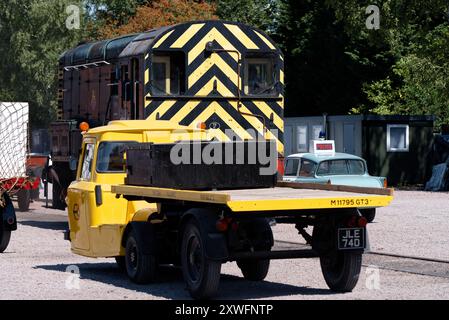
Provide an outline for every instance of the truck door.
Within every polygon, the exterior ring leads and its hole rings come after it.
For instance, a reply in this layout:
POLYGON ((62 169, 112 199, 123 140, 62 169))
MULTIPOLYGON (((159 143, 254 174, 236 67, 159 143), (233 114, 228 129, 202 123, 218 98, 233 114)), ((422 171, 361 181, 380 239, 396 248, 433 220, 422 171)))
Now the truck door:
POLYGON ((94 191, 94 187, 92 181, 94 156, 95 152, 95 141, 91 140, 84 143, 82 152, 81 165, 76 181, 72 183, 68 191, 68 207, 70 228, 71 232, 70 237, 72 245, 72 248, 82 250, 90 250, 89 236, 90 222, 89 203, 91 195, 94 191))

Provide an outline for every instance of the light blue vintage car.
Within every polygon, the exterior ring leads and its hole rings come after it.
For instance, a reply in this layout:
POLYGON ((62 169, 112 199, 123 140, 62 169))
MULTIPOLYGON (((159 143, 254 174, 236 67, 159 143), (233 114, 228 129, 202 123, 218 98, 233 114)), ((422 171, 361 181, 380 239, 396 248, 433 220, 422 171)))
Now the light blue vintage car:
MULTIPOLYGON (((311 153, 301 153, 288 156, 285 162, 285 170, 283 180, 287 182, 310 183, 315 183, 351 186, 377 188, 382 188, 386 187, 386 178, 370 176, 367 170, 367 166, 365 160, 359 157, 353 155, 342 153, 335 153, 332 155, 324 156, 311 153)), ((366 217, 369 222, 373 222, 375 215, 375 209, 360 210, 362 214, 366 217)))

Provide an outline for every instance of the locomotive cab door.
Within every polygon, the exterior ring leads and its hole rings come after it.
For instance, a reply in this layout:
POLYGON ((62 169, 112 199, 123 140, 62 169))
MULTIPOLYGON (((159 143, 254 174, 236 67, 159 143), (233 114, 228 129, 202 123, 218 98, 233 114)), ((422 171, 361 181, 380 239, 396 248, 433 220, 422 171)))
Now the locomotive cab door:
POLYGON ((120 89, 121 104, 120 102, 121 107, 120 114, 120 120, 126 120, 130 119, 131 101, 131 84, 129 63, 125 63, 121 65, 120 70, 121 78, 120 80, 121 84, 120 89))
POLYGON ((141 90, 140 67, 140 62, 138 58, 133 58, 130 63, 131 71, 131 80, 132 84, 131 91, 131 119, 138 119, 142 118, 143 112, 141 100, 141 94, 142 90, 141 90))
POLYGON ((139 59, 134 58, 126 62, 121 64, 121 106, 123 114, 121 115, 121 119, 125 120, 134 119, 139 119, 143 116, 141 76, 140 63, 139 59))

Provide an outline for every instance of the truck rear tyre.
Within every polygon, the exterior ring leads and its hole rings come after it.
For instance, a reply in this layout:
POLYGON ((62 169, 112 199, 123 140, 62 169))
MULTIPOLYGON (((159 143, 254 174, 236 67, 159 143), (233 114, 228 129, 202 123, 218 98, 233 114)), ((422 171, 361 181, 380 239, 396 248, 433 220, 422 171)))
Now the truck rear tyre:
POLYGON ((362 253, 346 252, 338 252, 336 254, 320 257, 321 269, 326 282, 328 286, 332 291, 339 292, 351 292, 358 282, 362 261, 362 253))
POLYGON ((207 299, 211 298, 217 293, 219 285, 221 269, 221 262, 208 259, 205 250, 205 244, 198 226, 192 219, 185 227, 182 240, 181 251, 182 272, 189 291, 192 297, 196 299, 207 299))
POLYGON ((0 222, 0 253, 3 253, 6 249, 8 246, 10 241, 11 231, 7 230, 5 230, 1 224, 0 222))
POLYGON ((252 281, 261 281, 265 279, 268 273, 270 265, 270 260, 241 260, 237 262, 237 264, 241 271, 245 279, 252 281))
POLYGON ((143 249, 144 244, 140 242, 132 230, 126 241, 125 261, 126 271, 128 276, 134 283, 141 284, 145 284, 150 283, 155 281, 157 276, 157 261, 155 256, 150 254, 144 254, 143 249))
POLYGON ((367 219, 368 223, 372 223, 374 221, 376 214, 376 209, 362 209, 364 210, 360 210, 363 217, 365 217, 367 219))
POLYGON ((18 206, 20 211, 25 212, 29 210, 29 208, 31 201, 31 195, 30 190, 21 189, 17 194, 18 200, 18 206))

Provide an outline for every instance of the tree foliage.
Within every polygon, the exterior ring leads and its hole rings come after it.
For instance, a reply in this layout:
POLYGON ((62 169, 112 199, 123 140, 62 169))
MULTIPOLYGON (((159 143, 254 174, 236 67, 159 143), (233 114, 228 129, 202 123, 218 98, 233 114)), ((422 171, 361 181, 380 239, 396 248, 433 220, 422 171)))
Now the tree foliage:
POLYGON ((224 20, 241 22, 264 30, 268 32, 273 32, 274 25, 279 2, 276 0, 242 0, 238 1, 232 0, 217 0, 217 15, 224 20))
POLYGON ((361 36, 363 28, 354 21, 361 21, 363 16, 363 5, 358 1, 351 0, 343 2, 327 1, 336 10, 339 21, 343 21, 352 38, 360 37, 365 39, 369 43, 384 43, 384 49, 376 51, 377 55, 389 56, 393 58, 388 69, 388 73, 381 79, 371 79, 363 85, 362 92, 366 94, 368 101, 356 107, 351 111, 356 112, 384 114, 433 114, 437 116, 437 126, 449 122, 449 82, 448 73, 449 43, 448 4, 446 0, 420 1, 414 0, 410 1, 398 0, 383 1, 379 6, 381 10, 381 28, 375 33, 369 32, 361 36))
POLYGON ((436 114, 439 124, 449 123, 449 10, 447 0, 267 0, 11 0, 0 1, 0 55, 2 59, 0 66, 0 101, 30 101, 32 123, 36 126, 44 126, 54 119, 57 93, 57 67, 59 55, 82 40, 97 40, 187 21, 217 18, 242 22, 259 28, 269 33, 284 51, 286 66, 286 116, 358 113, 396 114, 436 114), (84 9, 80 31, 66 29, 67 6, 76 2, 84 9), (374 4, 380 8, 380 30, 371 30, 366 27, 367 7, 374 4))
POLYGON ((109 38, 117 36, 146 31, 154 28, 181 23, 187 21, 216 19, 214 5, 204 1, 182 0, 155 0, 138 7, 137 8, 134 16, 130 17, 126 23, 119 19, 112 17, 107 19, 107 23, 99 30, 98 38, 109 38))
POLYGON ((40 126, 48 124, 55 117, 57 90, 58 64, 58 56, 68 48, 75 45, 82 37, 80 30, 70 30, 66 28, 66 22, 67 16, 66 7, 75 1, 63 0, 8 0, 0 2, 0 56, 2 60, 0 67, 0 101, 24 101, 30 103, 31 125, 40 126))

